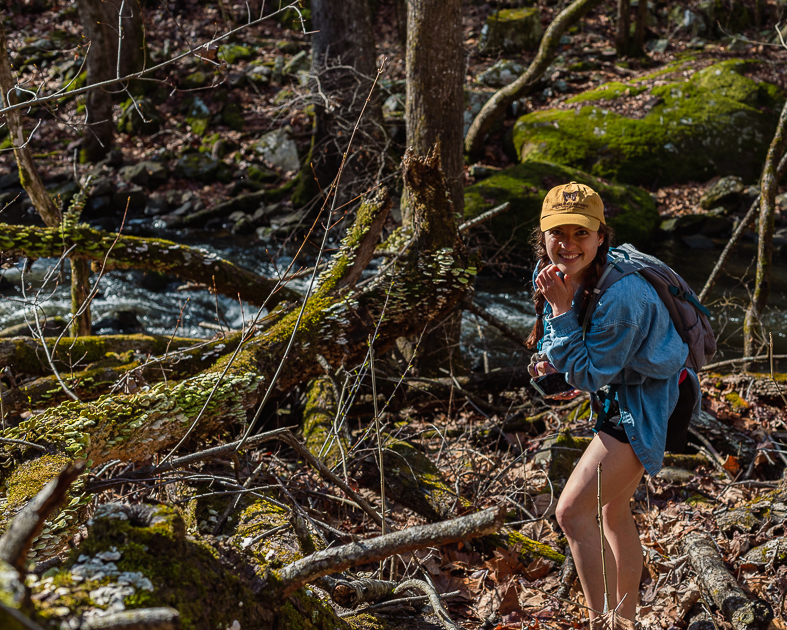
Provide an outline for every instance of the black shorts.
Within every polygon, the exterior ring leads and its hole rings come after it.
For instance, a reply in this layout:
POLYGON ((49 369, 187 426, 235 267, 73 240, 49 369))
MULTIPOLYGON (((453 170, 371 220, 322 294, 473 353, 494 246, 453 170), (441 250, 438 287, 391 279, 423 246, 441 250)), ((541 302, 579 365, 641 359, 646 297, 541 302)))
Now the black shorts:
MULTIPOLYGON (((696 397, 694 385, 692 379, 687 376, 679 385, 679 397, 674 410, 669 419, 665 451, 680 453, 685 452, 689 425, 694 408, 696 397)), ((630 443, 624 428, 620 423, 620 413, 616 400, 611 405, 606 418, 602 421, 600 415, 594 428, 594 432, 603 432, 623 443, 630 443)))

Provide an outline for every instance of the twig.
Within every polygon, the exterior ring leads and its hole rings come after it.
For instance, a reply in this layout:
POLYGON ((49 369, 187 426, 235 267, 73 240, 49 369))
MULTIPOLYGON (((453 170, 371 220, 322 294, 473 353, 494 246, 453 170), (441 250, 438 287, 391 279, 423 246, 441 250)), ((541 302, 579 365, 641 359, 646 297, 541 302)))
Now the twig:
POLYGON ((506 202, 489 210, 474 218, 459 225, 458 230, 460 233, 470 229, 492 218, 497 215, 507 211, 510 206, 510 202, 506 202))
MULTIPOLYGON (((369 606, 357 611, 350 611, 338 614, 339 618, 345 618, 394 607, 399 607, 410 604, 417 604, 429 601, 429 596, 418 596, 399 598, 390 600, 369 606)), ((460 595, 462 591, 454 591, 447 593, 437 595, 442 600, 449 599, 460 595)))
POLYGON ((30 447, 46 452, 47 450, 44 446, 30 442, 25 440, 0 437, 0 444, 13 444, 22 445, 30 447))
POLYGON ((597 490, 597 504, 601 549, 602 571, 604 587, 604 601, 603 614, 607 613, 610 609, 609 600, 609 592, 605 556, 605 540, 603 524, 602 497, 602 463, 599 462, 597 468, 597 477, 598 481, 597 490))
POLYGON ((786 359, 787 355, 772 355, 767 354, 763 355, 752 356, 730 359, 706 365, 698 371, 702 372, 711 370, 716 368, 739 363, 746 363, 756 361, 763 361, 773 359, 786 359))

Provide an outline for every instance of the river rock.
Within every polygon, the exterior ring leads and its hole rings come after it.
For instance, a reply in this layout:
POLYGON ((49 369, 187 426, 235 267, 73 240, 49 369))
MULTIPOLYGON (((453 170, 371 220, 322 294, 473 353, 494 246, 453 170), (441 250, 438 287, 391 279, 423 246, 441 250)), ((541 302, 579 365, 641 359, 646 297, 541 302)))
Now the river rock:
POLYGON ((525 69, 523 65, 510 60, 500 60, 478 76, 477 81, 485 86, 495 88, 501 88, 515 81, 518 77, 522 75, 525 69))
POLYGON ((269 132, 262 136, 258 142, 254 145, 255 152, 259 155, 269 164, 284 171, 297 171, 300 167, 296 144, 289 136, 288 129, 283 128, 269 132))
POLYGON ((496 206, 506 202, 511 204, 509 210, 486 222, 485 226, 492 232, 499 244, 492 246, 496 252, 500 243, 508 242, 511 258, 526 264, 531 264, 531 249, 528 243, 532 229, 538 224, 543 200, 548 190, 559 184, 574 181, 589 185, 600 194, 605 204, 605 210, 608 224, 616 231, 616 242, 629 242, 642 247, 659 226, 659 216, 651 195, 644 190, 634 186, 609 183, 575 169, 552 163, 532 161, 501 170, 480 182, 465 188, 464 220, 469 220, 496 206))
POLYGON ((46 185, 46 188, 49 195, 61 209, 67 208, 73 197, 79 192, 80 188, 78 184, 70 179, 54 184, 46 185))
POLYGON ((706 220, 706 216, 702 214, 688 214, 671 218, 663 221, 660 225, 660 230, 672 236, 687 236, 699 233, 705 224, 706 220))
POLYGON ((182 156, 176 163, 175 168, 175 174, 186 179, 198 181, 204 183, 209 183, 216 181, 229 182, 231 179, 231 171, 229 166, 222 161, 216 160, 205 154, 197 152, 193 152, 182 156))
POLYGON ((142 211, 146 206, 148 194, 142 187, 133 187, 119 190, 112 197, 112 205, 115 210, 119 212, 123 212, 127 209, 132 214, 142 211))
POLYGON ((505 9, 491 13, 482 28, 479 49, 483 53, 492 54, 498 51, 513 53, 519 53, 526 50, 531 51, 538 48, 543 34, 540 9, 532 7, 505 9))
POLYGON ((704 209, 709 209, 717 207, 724 207, 733 210, 737 209, 740 204, 745 185, 741 177, 735 176, 729 176, 720 178, 705 190, 700 200, 700 206, 704 209))
POLYGON ((785 95, 779 87, 765 82, 757 83, 744 74, 754 61, 728 60, 706 67, 687 78, 682 74, 691 67, 691 61, 677 62, 667 74, 659 69, 660 86, 653 83, 655 75, 625 82, 611 83, 567 99, 563 109, 551 109, 530 113, 519 118, 513 129, 513 145, 521 160, 551 161, 583 169, 596 176, 623 182, 650 186, 657 180, 661 186, 682 182, 707 180, 716 175, 736 175, 750 181, 756 180, 775 129, 785 95), (636 98, 637 117, 618 114, 605 106, 611 100, 636 98))
POLYGON ((143 135, 152 135, 160 130, 163 119, 152 101, 146 98, 140 98, 136 100, 136 106, 131 99, 127 100, 122 107, 122 112, 117 124, 118 131, 132 136, 143 135), (143 112, 141 117, 139 112, 143 112))
POLYGON ((141 186, 148 187, 156 187, 166 182, 168 178, 169 174, 167 167, 163 163, 148 161, 144 161, 137 164, 127 166, 120 169, 119 174, 127 182, 141 186))
POLYGON ((166 196, 158 195, 151 195, 148 199, 143 213, 148 216, 157 216, 166 214, 169 210, 169 205, 166 196))
POLYGON ((120 334, 136 334, 145 332, 145 328, 134 311, 126 309, 120 309, 109 313, 92 324, 93 334, 99 335, 120 334))

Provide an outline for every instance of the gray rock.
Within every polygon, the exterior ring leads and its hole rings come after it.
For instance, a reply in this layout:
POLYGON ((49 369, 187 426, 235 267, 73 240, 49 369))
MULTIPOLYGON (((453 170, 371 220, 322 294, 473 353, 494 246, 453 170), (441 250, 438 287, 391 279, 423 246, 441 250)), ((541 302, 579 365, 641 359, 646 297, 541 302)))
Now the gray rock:
POLYGON ((46 186, 48 192, 55 202, 62 209, 66 209, 74 196, 80 189, 79 185, 72 180, 69 179, 54 185, 50 185, 46 186))
POLYGON ((184 155, 176 162, 175 169, 176 175, 187 179, 199 181, 205 183, 216 181, 227 183, 231 181, 232 175, 230 167, 222 161, 216 160, 205 154, 196 152, 184 155))
POLYGON ((515 81, 524 71, 524 67, 520 64, 516 62, 508 60, 500 60, 491 67, 478 76, 477 81, 482 84, 494 88, 501 88, 515 81))
POLYGON ((258 85, 266 85, 270 83, 274 71, 269 67, 264 65, 260 65, 258 66, 254 66, 247 71, 246 78, 250 81, 258 85))
POLYGON ((282 72, 285 75, 292 74, 296 74, 300 71, 309 71, 311 67, 311 61, 306 51, 300 51, 291 58, 283 67, 282 72))
POLYGON ((649 52, 652 52, 661 54, 665 52, 669 45, 669 39, 656 39, 648 41, 645 45, 645 49, 649 52))
POLYGON ((232 234, 239 235, 250 235, 255 233, 255 227, 253 223, 250 218, 246 215, 245 215, 237 221, 236 221, 231 229, 232 234))
POLYGON ((100 177, 100 178, 93 180, 90 192, 91 196, 97 196, 110 195, 115 192, 116 188, 113 180, 107 177, 100 177))
POLYGON ((662 222, 660 226, 660 230, 676 236, 687 236, 697 234, 702 228, 707 220, 705 215, 698 214, 692 215, 685 215, 668 219, 662 222))
POLYGON ((147 201, 147 194, 145 190, 139 187, 133 187, 128 189, 120 190, 112 196, 112 204, 115 209, 122 212, 127 208, 129 212, 133 213, 141 211, 145 208, 147 201))
POLYGON ((463 115, 464 129, 463 133, 465 137, 473 121, 485 104, 495 92, 476 90, 465 90, 464 94, 465 108, 463 115))
POLYGON ((700 233, 681 237, 681 241, 692 249, 714 249, 714 242, 707 236, 700 233))
POLYGON ((745 188, 742 178, 735 176, 729 176, 721 178, 709 187, 703 194, 700 200, 700 206, 704 209, 711 209, 719 206, 734 210, 740 205, 742 194, 745 188))
POLYGON ((233 212, 228 215, 228 220, 232 222, 237 222, 244 218, 248 218, 248 215, 244 212, 239 210, 233 212))
POLYGON ((195 96, 192 100, 185 118, 190 127, 192 132, 199 136, 204 135, 210 123, 212 116, 211 111, 200 97, 195 96))
POLYGON ((9 171, 0 178, 0 190, 3 190, 11 188, 17 188, 21 187, 19 171, 14 165, 9 171))
POLYGON ((702 235, 713 238, 721 237, 730 233, 734 226, 734 222, 728 214, 728 210, 721 207, 712 209, 706 213, 706 220, 700 232, 702 235))
POLYGON ((169 205, 166 196, 158 195, 151 195, 148 199, 147 204, 144 210, 145 215, 152 216, 157 216, 165 214, 169 211, 169 205))
POLYGON ((254 145, 255 152, 263 158, 269 164, 284 171, 297 171, 300 167, 296 144, 290 137, 287 128, 272 131, 262 136, 258 142, 254 145))
POLYGON ((120 169, 119 174, 127 182, 141 186, 147 186, 149 180, 149 176, 144 164, 144 163, 137 164, 126 166, 120 169))
POLYGON ((488 17, 482 29, 479 45, 479 51, 486 53, 492 53, 499 51, 517 53, 527 50, 536 50, 540 43, 543 33, 540 21, 541 14, 539 8, 527 7, 526 8, 506 9, 494 12, 488 17))

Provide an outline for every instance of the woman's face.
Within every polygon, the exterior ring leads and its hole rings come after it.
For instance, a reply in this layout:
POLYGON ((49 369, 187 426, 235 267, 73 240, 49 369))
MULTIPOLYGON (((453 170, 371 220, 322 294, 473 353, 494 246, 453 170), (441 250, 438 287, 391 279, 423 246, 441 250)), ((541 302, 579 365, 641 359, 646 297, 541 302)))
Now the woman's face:
POLYGON ((588 268, 594 260, 599 247, 603 242, 603 234, 578 225, 562 225, 545 231, 546 251, 552 263, 556 265, 563 273, 571 276, 575 281, 580 282, 584 279, 584 275, 588 268))

